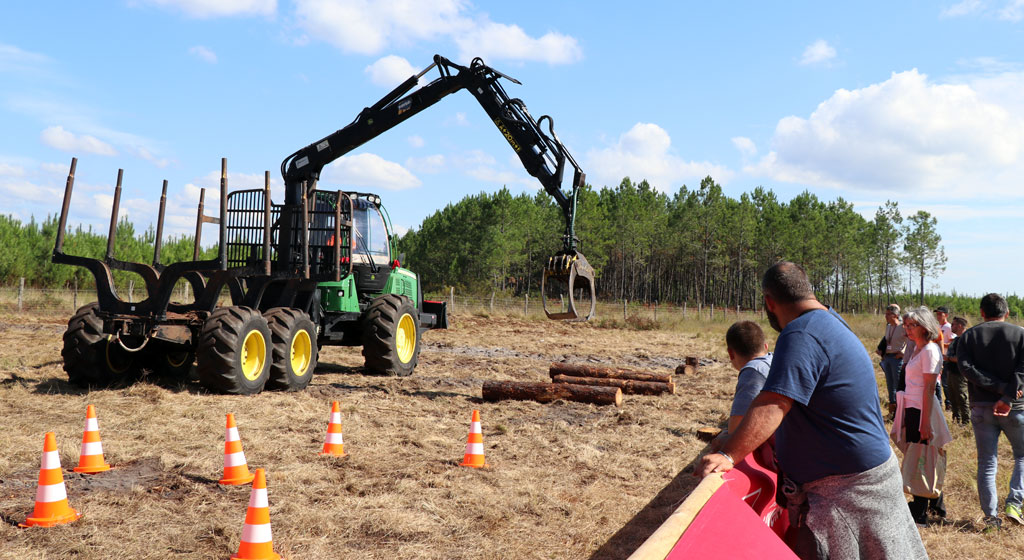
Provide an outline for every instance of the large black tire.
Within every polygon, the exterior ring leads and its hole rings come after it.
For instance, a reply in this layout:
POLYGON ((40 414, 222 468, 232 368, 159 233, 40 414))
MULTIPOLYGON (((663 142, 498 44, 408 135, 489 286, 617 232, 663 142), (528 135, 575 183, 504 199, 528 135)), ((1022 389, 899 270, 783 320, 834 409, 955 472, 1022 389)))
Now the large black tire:
POLYGON ((365 366, 370 372, 408 377, 416 367, 420 347, 418 318, 418 313, 410 298, 394 294, 387 294, 374 299, 363 318, 363 355, 365 359, 365 366))
POLYGON ((270 368, 270 375, 265 388, 272 390, 301 391, 308 386, 312 378, 317 362, 318 349, 316 343, 317 337, 315 325, 307 314, 296 309, 280 307, 271 309, 263 314, 270 327, 272 346, 272 358, 270 368))
POLYGON ((107 386, 119 379, 134 375, 135 355, 124 350, 120 346, 111 336, 103 333, 103 323, 97 314, 99 304, 94 302, 79 308, 69 321, 68 327, 63 336, 62 356, 65 370, 71 383, 81 386, 107 386))
POLYGON ((241 306, 217 308, 206 321, 200 333, 197 351, 197 370, 200 382, 210 390, 233 394, 253 394, 262 391, 269 377, 270 369, 270 344, 271 334, 266 319, 252 308, 241 306))

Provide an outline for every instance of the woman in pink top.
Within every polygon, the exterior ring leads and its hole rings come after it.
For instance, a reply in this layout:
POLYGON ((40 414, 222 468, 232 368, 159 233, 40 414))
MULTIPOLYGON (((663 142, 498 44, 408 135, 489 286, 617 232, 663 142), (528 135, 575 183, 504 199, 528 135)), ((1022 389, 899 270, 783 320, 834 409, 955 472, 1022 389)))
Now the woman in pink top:
MULTIPOLYGON (((932 312, 926 307, 917 307, 909 311, 904 322, 907 336, 914 344, 914 350, 906 365, 906 371, 904 401, 904 424, 907 443, 925 442, 933 437, 933 429, 929 421, 933 408, 936 404, 935 391, 942 365, 942 350, 933 340, 941 337, 941 329, 932 312)), ((909 505, 912 515, 919 526, 927 526, 927 511, 931 510, 941 517, 946 517, 942 494, 938 498, 932 499, 916 496, 909 505)))

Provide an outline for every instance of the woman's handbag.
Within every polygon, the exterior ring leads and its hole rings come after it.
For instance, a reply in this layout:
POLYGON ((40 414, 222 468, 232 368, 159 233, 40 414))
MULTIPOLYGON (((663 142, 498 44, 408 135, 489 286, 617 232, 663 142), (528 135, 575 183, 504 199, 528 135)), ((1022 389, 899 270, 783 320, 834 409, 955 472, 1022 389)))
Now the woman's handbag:
POLYGON ((928 498, 937 498, 941 495, 946 468, 946 453, 944 449, 925 443, 909 443, 905 453, 902 465, 902 475, 904 483, 904 491, 910 495, 928 498))

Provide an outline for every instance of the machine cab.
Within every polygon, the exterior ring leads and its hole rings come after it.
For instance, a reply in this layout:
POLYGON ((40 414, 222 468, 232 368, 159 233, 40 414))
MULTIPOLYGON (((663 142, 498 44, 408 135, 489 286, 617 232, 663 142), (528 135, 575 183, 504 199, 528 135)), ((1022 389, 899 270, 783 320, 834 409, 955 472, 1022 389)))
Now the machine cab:
POLYGON ((357 288, 360 293, 373 292, 381 292, 386 285, 391 272, 392 257, 390 239, 385 220, 376 202, 376 195, 353 197, 352 222, 353 241, 352 262, 357 288))

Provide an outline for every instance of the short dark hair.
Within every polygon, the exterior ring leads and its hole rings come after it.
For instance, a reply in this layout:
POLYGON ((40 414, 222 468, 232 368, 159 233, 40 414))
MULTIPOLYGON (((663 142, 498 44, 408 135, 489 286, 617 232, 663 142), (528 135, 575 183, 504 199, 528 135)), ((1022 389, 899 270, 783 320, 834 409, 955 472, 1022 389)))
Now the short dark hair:
POLYGON ((969 327, 969 322, 965 317, 959 316, 957 316, 952 319, 952 323, 958 324, 965 328, 969 327))
POLYGON ((728 348, 743 357, 751 357, 763 351, 765 343, 765 337, 762 329, 757 323, 748 320, 746 321, 739 321, 731 325, 726 334, 726 343, 728 348))
POLYGON ((815 298, 813 289, 803 268, 798 264, 787 261, 780 261, 771 267, 765 272, 762 282, 762 290, 764 294, 781 303, 793 303, 815 298))
POLYGON ((985 318, 992 319, 996 319, 1005 316, 1008 312, 1008 306, 1006 300, 998 294, 994 293, 989 293, 982 297, 980 303, 980 309, 985 318))

